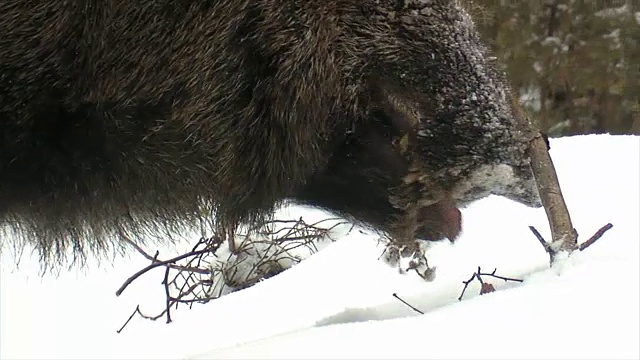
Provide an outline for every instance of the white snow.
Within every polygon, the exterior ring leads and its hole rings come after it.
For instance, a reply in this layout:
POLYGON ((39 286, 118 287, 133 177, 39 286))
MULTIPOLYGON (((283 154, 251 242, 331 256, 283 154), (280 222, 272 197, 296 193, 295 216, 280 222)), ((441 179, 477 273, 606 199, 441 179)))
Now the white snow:
MULTIPOLYGON (((530 86, 520 91, 520 102, 527 105, 535 111, 538 112, 541 110, 541 95, 540 88, 535 86, 530 86)), ((542 67, 538 61, 534 65, 534 70, 539 73, 542 71, 542 67)))
MULTIPOLYGON (((16 271, 9 251, 3 251, 0 278, 0 358, 94 359, 119 358, 175 359, 182 358, 426 358, 559 359, 563 358, 640 359, 640 245, 640 137, 595 135, 551 140, 551 151, 572 219, 582 242, 609 221, 615 226, 585 252, 577 253, 550 268, 546 253, 527 227, 531 224, 550 240, 544 209, 532 209, 503 198, 489 197, 463 210, 463 234, 457 243, 439 242, 428 251, 430 265, 437 266, 436 280, 428 284, 411 273, 402 276, 378 259, 382 251, 376 236, 358 228, 291 269, 254 286, 203 305, 173 310, 173 323, 154 322, 135 317, 121 334, 116 333, 138 303, 147 314, 163 310, 162 269, 139 278, 119 297, 113 295, 126 278, 149 263, 135 252, 111 265, 93 266, 87 270, 62 272, 58 278, 52 276, 38 277, 36 261, 26 255, 16 271), (486 278, 498 291, 480 297, 478 283, 472 283, 461 302, 457 300, 463 285, 478 267, 502 276, 525 279, 522 284, 486 278), (394 293, 426 314, 418 314, 393 297, 394 293)), ((281 211, 281 218, 298 218, 302 213, 308 223, 328 215, 305 208, 290 207, 281 211)), ((166 258, 188 247, 188 243, 177 249, 161 249, 160 256, 166 258)))
POLYGON ((629 14, 632 8, 631 8, 630 4, 625 4, 623 5, 618 7, 610 8, 606 8, 595 12, 594 15, 598 17, 608 18, 612 18, 619 17, 629 14))

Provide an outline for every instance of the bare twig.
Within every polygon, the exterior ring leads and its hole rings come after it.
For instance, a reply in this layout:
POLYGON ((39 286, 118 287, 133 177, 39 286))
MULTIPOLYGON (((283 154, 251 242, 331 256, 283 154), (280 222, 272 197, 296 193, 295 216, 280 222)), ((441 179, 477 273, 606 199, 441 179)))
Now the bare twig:
POLYGON ((488 276, 490 276, 494 278, 502 280, 506 282, 510 281, 515 282, 523 282, 523 280, 521 279, 512 278, 500 276, 495 274, 497 270, 495 267, 492 273, 479 273, 479 275, 488 276))
MULTIPOLYGON (((129 244, 144 257, 154 263, 158 261, 157 258, 159 254, 158 250, 153 257, 135 242, 126 234, 119 228, 119 235, 121 238, 121 240, 129 244)), ((173 269, 181 271, 196 272, 203 274, 210 274, 210 271, 196 267, 186 267, 180 266, 173 264, 166 264, 173 269)), ((197 245, 194 247, 193 251, 202 243, 203 239, 201 238, 197 245)))
POLYGON ((551 250, 549 245, 537 229, 533 226, 529 226, 529 228, 533 233, 539 241, 544 248, 546 252, 550 254, 551 252, 551 250))
POLYGON ((136 250, 144 257, 153 262, 156 261, 154 257, 151 256, 135 242, 121 229, 118 229, 119 235, 121 239, 122 240, 130 245, 136 250))
POLYGON ((166 302, 166 312, 167 318, 166 322, 167 324, 172 322, 170 311, 170 310, 172 303, 170 297, 169 285, 169 281, 168 279, 169 277, 170 267, 167 266, 165 269, 165 273, 163 282, 165 290, 166 302))
MULTIPOLYGON (((463 281, 464 285, 464 287, 458 299, 460 301, 461 301, 467 288, 472 281, 477 277, 477 273, 473 273, 473 274, 470 279, 466 280, 468 281, 463 281)), ((482 280, 480 279, 479 280, 482 284, 482 280)))
POLYGON ((190 252, 168 260, 162 261, 156 261, 150 265, 139 271, 126 280, 122 286, 116 292, 116 296, 120 296, 125 289, 136 279, 150 270, 160 266, 165 266, 176 262, 183 259, 193 256, 204 254, 210 251, 209 249, 198 250, 200 251, 190 252))
POLYGON ((523 282, 523 280, 521 279, 512 278, 496 275, 497 269, 496 267, 491 273, 483 273, 480 266, 477 270, 467 281, 463 281, 464 287, 458 299, 460 301, 461 301, 469 285, 473 280, 477 279, 481 285, 481 290, 480 294, 493 291, 493 286, 482 279, 483 276, 487 276, 502 280, 506 282, 508 281, 519 282, 523 282))
POLYGON ((139 306, 138 304, 133 312, 129 317, 125 323, 123 324, 121 328, 117 330, 117 333, 121 333, 124 328, 125 328, 135 315, 136 313, 140 313, 139 306))
POLYGON ((612 228, 613 226, 610 222, 602 227, 590 238, 579 246, 579 250, 582 251, 586 249, 594 243, 603 236, 605 232, 612 228))
POLYGON ((121 333, 124 329, 129 323, 136 314, 140 315, 142 318, 154 321, 158 319, 164 315, 167 310, 166 309, 164 310, 159 314, 155 316, 150 316, 143 314, 141 310, 140 311, 140 306, 138 305, 130 316, 120 329, 117 330, 117 333, 121 333))
POLYGON ((391 294, 397 299, 407 306, 411 308, 411 309, 420 314, 424 314, 425 313, 421 311, 410 304, 401 298, 395 293, 391 294))
POLYGON ((158 252, 153 256, 139 246, 124 232, 119 231, 123 241, 133 246, 142 256, 151 261, 150 265, 139 271, 129 278, 116 293, 120 295, 132 282, 143 274, 157 267, 165 267, 163 283, 165 295, 165 306, 163 311, 155 316, 144 315, 138 306, 119 332, 127 325, 136 313, 145 319, 156 320, 166 315, 167 324, 172 321, 171 309, 185 303, 189 308, 196 303, 204 303, 222 296, 227 291, 233 292, 249 287, 262 280, 285 270, 292 264, 299 263, 302 259, 288 252, 306 246, 311 254, 317 251, 316 242, 321 239, 331 239, 330 234, 335 227, 348 223, 340 221, 326 228, 318 226, 324 222, 337 219, 325 219, 312 224, 306 224, 301 217, 297 220, 272 220, 250 229, 244 235, 236 234, 234 238, 243 240, 230 242, 228 237, 214 235, 210 238, 200 238, 190 252, 167 260, 158 260, 158 252), (223 244, 233 247, 222 260, 216 252, 223 244), (276 223, 285 225, 276 229, 276 223), (178 271, 171 277, 173 269, 178 271))
MULTIPOLYGON (((588 240, 581 244, 576 248, 582 252, 602 237, 604 233, 613 227, 613 226, 610 222, 602 227, 592 236, 588 240)), ((529 225, 529 228, 536 237, 540 242, 544 248, 546 252, 550 255, 551 261, 553 263, 555 256, 559 251, 553 249, 552 245, 545 240, 535 227, 529 225)))

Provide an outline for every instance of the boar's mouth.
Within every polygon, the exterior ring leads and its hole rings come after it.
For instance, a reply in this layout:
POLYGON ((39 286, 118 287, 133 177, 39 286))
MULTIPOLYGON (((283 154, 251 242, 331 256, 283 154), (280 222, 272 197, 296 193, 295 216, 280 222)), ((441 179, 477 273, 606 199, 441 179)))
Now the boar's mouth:
POLYGON ((447 238, 452 242, 456 240, 460 233, 462 228, 462 216, 461 212, 450 198, 440 201, 430 206, 420 208, 418 211, 418 222, 415 236, 419 239, 436 241, 447 238))
MULTIPOLYGON (((451 160, 452 167, 433 168, 425 157, 424 150, 418 131, 428 124, 428 120, 419 116, 413 117, 395 107, 384 111, 390 124, 396 131, 392 137, 392 145, 396 153, 406 161, 406 171, 401 177, 398 186, 392 189, 389 202, 403 214, 396 224, 392 224, 392 235, 402 242, 417 239, 436 241, 445 239, 456 240, 462 230, 462 216, 460 208, 493 194, 504 197, 531 207, 541 207, 535 181, 527 162, 515 165, 507 164, 495 159, 476 159, 466 160, 455 158, 451 160)), ((439 153, 432 149, 434 154, 439 153)))

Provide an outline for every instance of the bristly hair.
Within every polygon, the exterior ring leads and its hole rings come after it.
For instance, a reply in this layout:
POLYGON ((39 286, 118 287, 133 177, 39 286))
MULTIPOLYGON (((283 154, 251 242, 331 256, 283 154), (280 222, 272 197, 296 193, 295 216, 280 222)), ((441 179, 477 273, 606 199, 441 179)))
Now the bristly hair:
POLYGON ((528 140, 515 123, 507 84, 480 42, 469 16, 455 0, 329 0, 316 3, 304 0, 128 1, 104 0, 30 2, 22 0, 0 1, 0 223, 5 225, 2 239, 37 249, 45 266, 84 260, 123 249, 117 234, 122 230, 141 238, 170 236, 206 221, 227 228, 262 220, 287 199, 322 207, 366 223, 379 231, 392 232, 408 213, 403 203, 420 202, 425 222, 421 234, 440 234, 449 227, 433 214, 444 203, 466 203, 494 192, 531 205, 537 200, 523 144, 528 140), (409 185, 408 178, 421 179, 409 185))

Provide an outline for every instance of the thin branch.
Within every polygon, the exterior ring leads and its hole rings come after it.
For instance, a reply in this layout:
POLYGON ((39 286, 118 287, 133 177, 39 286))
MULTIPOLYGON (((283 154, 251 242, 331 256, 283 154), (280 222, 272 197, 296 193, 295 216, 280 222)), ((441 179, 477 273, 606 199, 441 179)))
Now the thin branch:
POLYGON ((523 282, 523 280, 522 279, 510 278, 497 275, 495 275, 497 268, 494 268, 494 271, 491 273, 480 273, 480 275, 486 276, 490 276, 498 279, 503 280, 506 282, 510 281, 517 282, 523 282))
POLYGON ((473 273, 473 274, 469 280, 465 281, 463 281, 464 285, 464 287, 459 297, 458 298, 459 301, 461 301, 467 288, 472 281, 477 277, 477 273, 473 273))
POLYGON ((141 310, 139 304, 121 328, 117 330, 117 333, 121 333, 124 329, 129 323, 135 315, 136 314, 138 314, 144 319, 155 321, 161 317, 165 314, 167 310, 166 309, 164 310, 159 314, 155 316, 151 316, 143 314, 141 310))
POLYGON ((510 281, 517 282, 523 282, 523 280, 521 279, 512 278, 496 275, 497 269, 496 267, 491 273, 483 273, 480 266, 477 270, 467 281, 463 281, 464 287, 458 299, 460 301, 461 301, 469 285, 473 280, 477 279, 481 285, 481 290, 480 294, 488 293, 487 289, 491 289, 488 291, 490 292, 494 291, 493 285, 487 282, 482 279, 483 276, 488 276, 502 280, 506 282, 510 281))
MULTIPOLYGON (((597 232, 586 241, 577 247, 578 250, 583 251, 600 239, 604 234, 614 226, 610 222, 600 228, 597 232)), ((529 225, 529 228, 536 237, 540 242, 544 248, 546 252, 550 255, 551 263, 553 263, 555 256, 558 252, 558 250, 554 250, 552 246, 547 242, 545 240, 535 227, 529 225)))
POLYGON ((579 246, 579 251, 583 251, 586 249, 598 240, 603 236, 605 232, 612 228, 613 226, 610 222, 602 227, 590 238, 579 246))
MULTIPOLYGON (((136 243, 127 235, 119 228, 119 235, 123 241, 127 243, 132 246, 136 250, 144 257, 149 260, 153 263, 158 261, 157 258, 159 254, 157 250, 155 256, 152 256, 143 249, 136 243)), ((173 264, 168 264, 171 268, 177 270, 182 271, 195 272, 200 273, 205 275, 210 274, 210 271, 203 269, 195 267, 186 267, 180 266, 173 264)), ((196 246, 196 247, 200 244, 200 240, 196 246)))
POLYGON ((121 328, 117 330, 117 332, 118 334, 122 332, 135 315, 136 313, 140 313, 139 305, 138 305, 130 316, 126 321, 121 327, 121 328))
POLYGON ((182 303, 186 304, 199 303, 206 303, 212 300, 215 300, 219 298, 218 296, 215 296, 211 297, 201 297, 193 299, 183 299, 171 298, 174 303, 182 303))
POLYGON ((172 322, 170 311, 170 309, 172 305, 170 298, 169 283, 168 279, 170 270, 170 267, 167 266, 165 269, 164 281, 163 281, 165 289, 166 303, 166 310, 167 320, 166 322, 167 324, 172 322))
POLYGON ((411 308, 413 310, 423 315, 424 313, 407 302, 401 298, 395 293, 391 294, 397 299, 407 306, 411 308))
POLYGON ((552 263, 555 254, 563 250, 570 251, 577 249, 577 232, 573 227, 570 215, 563 196, 555 168, 550 155, 546 139, 538 129, 533 125, 520 106, 516 97, 512 97, 513 108, 519 129, 530 136, 528 152, 530 157, 530 167, 535 179, 537 189, 551 229, 552 241, 550 245, 543 245, 550 255, 552 263))
POLYGON ((154 321, 158 320, 161 317, 165 314, 167 310, 165 309, 160 313, 154 316, 147 315, 143 314, 141 310, 140 309, 139 313, 142 318, 154 321))
POLYGON ((550 225, 552 237, 552 243, 549 245, 553 255, 558 252, 565 250, 572 251, 577 248, 577 233, 573 227, 569 213, 560 187, 555 168, 549 153, 543 136, 539 132, 533 139, 530 144, 531 166, 536 182, 541 201, 545 210, 550 225))
POLYGON ((301 258, 291 255, 290 251, 300 247, 307 247, 311 253, 317 252, 316 241, 326 238, 332 240, 329 235, 334 228, 348 222, 344 221, 333 224, 328 229, 315 226, 323 222, 339 219, 325 219, 310 225, 300 220, 275 220, 260 227, 251 229, 244 235, 235 234, 235 239, 243 239, 233 243, 234 249, 222 259, 216 253, 221 246, 230 244, 228 238, 215 235, 210 238, 201 237, 190 252, 165 261, 158 260, 158 251, 153 257, 130 238, 124 231, 120 231, 121 238, 152 263, 129 278, 115 294, 120 295, 132 282, 143 274, 157 267, 165 267, 163 283, 165 298, 165 308, 158 316, 147 316, 137 307, 120 331, 127 325, 136 313, 146 319, 156 320, 166 315, 167 324, 172 321, 171 312, 173 306, 177 309, 180 304, 185 304, 190 308, 196 303, 204 303, 218 298, 229 290, 233 292, 253 285, 259 281, 285 270, 287 266, 281 264, 299 263, 301 258), (276 229, 272 225, 277 222, 291 225, 276 229), (249 260, 248 273, 245 274, 245 264, 249 260), (184 266, 177 264, 186 259, 184 266), (173 270, 177 270, 176 274, 171 276, 173 270), (176 292, 176 297, 171 293, 176 292))
POLYGON ((551 254, 551 250, 549 245, 539 232, 534 226, 529 226, 529 228, 533 233, 539 241, 547 253, 551 254))
POLYGON ((132 282, 145 273, 157 267, 164 266, 192 256, 196 256, 207 253, 211 249, 205 249, 194 252, 190 252, 165 261, 157 261, 139 271, 126 280, 116 293, 116 296, 120 296, 121 294, 132 282))
POLYGON ((484 275, 481 272, 481 268, 479 265, 478 268, 475 274, 476 275, 476 279, 480 282, 481 286, 482 284, 483 286, 484 282, 481 276, 484 275))
POLYGON ((156 259, 150 255, 135 242, 127 235, 126 235, 122 229, 118 229, 119 235, 122 240, 130 245, 136 250, 144 257, 152 262, 156 261, 156 259))

